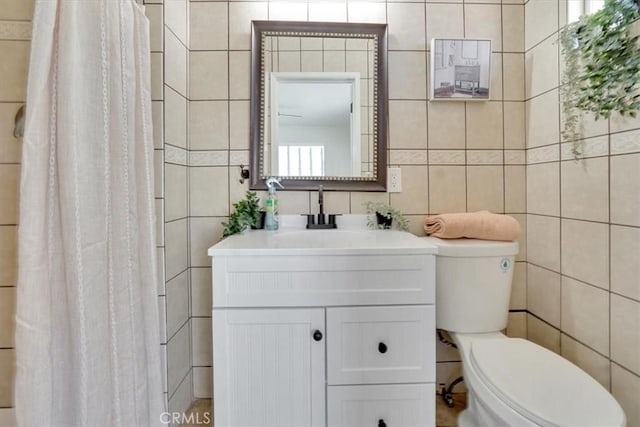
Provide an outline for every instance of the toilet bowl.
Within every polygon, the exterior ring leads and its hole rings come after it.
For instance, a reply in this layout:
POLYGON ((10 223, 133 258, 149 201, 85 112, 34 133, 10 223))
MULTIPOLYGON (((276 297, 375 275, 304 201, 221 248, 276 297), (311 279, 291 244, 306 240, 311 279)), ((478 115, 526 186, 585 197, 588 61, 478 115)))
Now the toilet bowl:
POLYGON ((578 367, 555 353, 527 340, 507 337, 500 332, 506 327, 515 256, 518 251, 518 242, 497 242, 468 239, 448 240, 427 237, 428 241, 438 247, 436 262, 436 326, 449 332, 456 344, 461 355, 464 379, 468 390, 467 407, 458 417, 458 425, 462 427, 473 426, 532 426, 621 427, 627 424, 622 408, 606 389, 578 367))

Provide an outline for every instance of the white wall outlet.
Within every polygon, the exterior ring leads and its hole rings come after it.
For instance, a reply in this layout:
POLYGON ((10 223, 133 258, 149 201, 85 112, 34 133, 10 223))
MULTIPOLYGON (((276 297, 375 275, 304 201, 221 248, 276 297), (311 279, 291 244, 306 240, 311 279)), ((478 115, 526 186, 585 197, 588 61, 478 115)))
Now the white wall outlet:
POLYGON ((398 193, 402 191, 402 181, 401 168, 388 168, 387 181, 387 191, 390 193, 398 193))

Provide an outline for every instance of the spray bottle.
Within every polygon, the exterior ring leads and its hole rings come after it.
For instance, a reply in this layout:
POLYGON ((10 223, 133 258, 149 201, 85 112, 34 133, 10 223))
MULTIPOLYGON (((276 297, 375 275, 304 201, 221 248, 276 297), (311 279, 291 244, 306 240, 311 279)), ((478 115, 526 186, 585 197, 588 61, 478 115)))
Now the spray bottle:
POLYGON ((276 193, 276 189, 275 185, 277 184, 280 188, 284 188, 280 183, 278 178, 271 177, 266 180, 266 184, 268 188, 268 196, 266 200, 266 206, 265 229, 268 230, 277 230, 279 227, 278 200, 276 193))

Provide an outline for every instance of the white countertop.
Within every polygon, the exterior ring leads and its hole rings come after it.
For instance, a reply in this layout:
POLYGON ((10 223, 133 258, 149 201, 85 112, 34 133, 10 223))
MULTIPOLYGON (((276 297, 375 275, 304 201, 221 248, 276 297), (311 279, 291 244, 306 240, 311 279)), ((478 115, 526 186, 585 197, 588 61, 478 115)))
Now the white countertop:
POLYGON ((243 256, 266 255, 370 255, 436 254, 437 250, 435 245, 410 233, 392 230, 370 230, 366 228, 366 215, 346 215, 337 218, 338 229, 318 230, 305 230, 305 218, 300 216, 286 215, 281 217, 281 228, 275 231, 259 230, 251 230, 228 237, 208 249, 208 256, 225 256, 234 255, 243 256))

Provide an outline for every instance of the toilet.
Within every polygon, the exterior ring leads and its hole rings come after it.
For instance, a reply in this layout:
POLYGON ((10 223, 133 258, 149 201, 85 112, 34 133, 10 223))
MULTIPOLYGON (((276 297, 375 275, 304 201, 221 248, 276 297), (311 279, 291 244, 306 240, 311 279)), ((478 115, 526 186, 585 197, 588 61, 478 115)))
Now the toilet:
POLYGON ((518 252, 518 243, 466 239, 444 240, 433 237, 424 237, 439 248, 436 263, 436 327, 448 332, 456 343, 462 359, 464 380, 468 390, 467 407, 457 418, 460 427, 531 426, 621 427, 626 425, 625 413, 608 391, 589 375, 570 362, 553 352, 524 339, 507 337, 501 331, 506 329, 515 256, 518 252))

